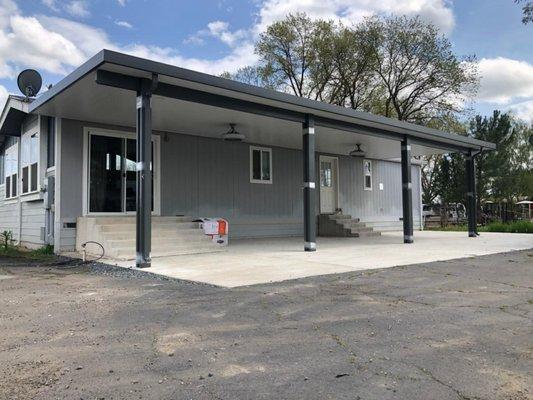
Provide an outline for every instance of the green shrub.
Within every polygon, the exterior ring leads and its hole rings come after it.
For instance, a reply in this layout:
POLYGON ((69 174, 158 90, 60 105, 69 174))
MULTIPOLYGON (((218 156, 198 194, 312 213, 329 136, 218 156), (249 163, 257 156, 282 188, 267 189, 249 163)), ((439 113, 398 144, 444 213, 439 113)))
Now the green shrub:
POLYGON ((494 232, 517 233, 533 233, 533 222, 529 221, 516 221, 508 223, 498 222, 494 222, 487 225, 479 229, 486 232, 494 232))
POLYGON ((38 255, 50 255, 54 254, 54 246, 49 244, 47 244, 38 249, 34 250, 33 252, 38 255))
POLYGON ((4 231, 0 233, 0 244, 5 252, 6 251, 7 251, 11 246, 14 240, 12 231, 6 230, 4 230, 4 231))

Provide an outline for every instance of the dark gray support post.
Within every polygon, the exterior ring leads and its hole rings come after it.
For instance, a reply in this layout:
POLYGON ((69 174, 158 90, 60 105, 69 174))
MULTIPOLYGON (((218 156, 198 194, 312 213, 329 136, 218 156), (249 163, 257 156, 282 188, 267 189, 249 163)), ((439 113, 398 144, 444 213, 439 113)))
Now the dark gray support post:
POLYGON ((402 186, 403 225, 404 237, 404 243, 413 243, 413 216, 412 193, 411 162, 411 140, 405 136, 401 143, 401 164, 402 186))
POLYGON ((315 136, 314 117, 311 115, 307 115, 303 124, 303 177, 304 217, 304 251, 316 251, 316 232, 315 209, 315 201, 316 197, 315 192, 315 136))
POLYGON ((469 237, 477 237, 478 235, 477 231, 476 200, 476 185, 475 162, 474 153, 470 150, 466 157, 466 167, 467 189, 467 202, 468 224, 468 232, 469 237))
POLYGON ((151 235, 152 185, 152 175, 150 169, 152 161, 152 130, 151 111, 152 81, 143 79, 141 85, 141 90, 137 92, 136 104, 137 112, 136 129, 137 139, 136 143, 137 157, 136 192, 136 267, 141 268, 147 268, 151 266, 151 235))

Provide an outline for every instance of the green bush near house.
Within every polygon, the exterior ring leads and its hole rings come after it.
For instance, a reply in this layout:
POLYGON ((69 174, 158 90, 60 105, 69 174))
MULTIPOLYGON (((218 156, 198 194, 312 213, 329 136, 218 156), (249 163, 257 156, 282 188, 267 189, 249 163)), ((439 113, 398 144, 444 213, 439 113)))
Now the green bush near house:
MULTIPOLYGON (((515 233, 533 233, 533 222, 529 221, 517 221, 508 223, 500 222, 495 222, 482 226, 478 227, 478 232, 492 232, 515 233)), ((437 227, 427 228, 424 230, 447 231, 468 231, 468 225, 450 225, 446 227, 437 227)))
POLYGON ((529 221, 517 221, 508 223, 499 222, 495 222, 488 224, 485 226, 480 228, 480 231, 487 232, 494 232, 517 233, 533 233, 533 222, 529 221))
POLYGON ((18 246, 13 245, 12 235, 7 235, 8 240, 7 241, 8 245, 5 247, 6 240, 6 236, 4 236, 4 233, 0 233, 0 257, 17 258, 21 258, 34 261, 40 261, 44 262, 49 261, 54 259, 54 247, 50 245, 46 245, 34 250, 30 250, 26 248, 18 246))
POLYGON ((49 244, 47 244, 38 249, 34 250, 33 253, 43 255, 53 255, 54 253, 54 246, 49 244))
POLYGON ((8 251, 10 247, 11 247, 14 240, 12 231, 6 230, 4 230, 4 231, 0 233, 0 244, 1 248, 5 251, 8 251))

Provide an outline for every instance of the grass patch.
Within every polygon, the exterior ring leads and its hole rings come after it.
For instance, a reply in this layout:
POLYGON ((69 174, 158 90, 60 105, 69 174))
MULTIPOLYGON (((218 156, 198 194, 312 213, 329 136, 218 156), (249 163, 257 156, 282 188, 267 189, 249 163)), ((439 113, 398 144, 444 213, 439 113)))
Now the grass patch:
POLYGON ((41 261, 50 261, 55 257, 53 251, 53 246, 47 245, 38 249, 32 250, 27 249, 13 246, 9 246, 7 249, 3 247, 0 250, 0 257, 17 258, 21 258, 30 260, 41 261))
MULTIPOLYGON (((478 227, 479 232, 492 232, 515 233, 533 233, 533 222, 527 221, 517 221, 508 223, 498 222, 493 222, 486 225, 478 227)), ((431 227, 425 228, 425 230, 434 231, 467 231, 468 229, 467 225, 450 225, 446 227, 431 227)))
POLYGON ((513 222, 507 223, 498 222, 494 222, 480 228, 480 231, 487 232, 494 232, 517 233, 533 233, 533 222, 529 221, 517 221, 513 222))
POLYGON ((449 225, 445 227, 428 227, 424 228, 424 230, 433 231, 465 231, 465 233, 468 229, 467 225, 449 225))

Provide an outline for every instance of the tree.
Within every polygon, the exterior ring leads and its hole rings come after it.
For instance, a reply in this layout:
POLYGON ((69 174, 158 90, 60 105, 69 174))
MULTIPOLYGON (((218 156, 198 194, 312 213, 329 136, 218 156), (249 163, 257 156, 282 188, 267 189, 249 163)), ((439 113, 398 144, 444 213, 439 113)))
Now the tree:
POLYGON ((412 18, 404 17, 383 18, 373 17, 364 21, 361 28, 365 32, 365 38, 370 41, 375 62, 375 71, 385 89, 384 108, 384 115, 402 120, 423 123, 442 114, 454 113, 463 111, 464 99, 475 93, 478 80, 476 68, 472 57, 459 58, 453 53, 451 44, 445 36, 441 35, 435 26, 423 22, 417 17, 412 18))
POLYGON ((259 56, 263 67, 273 76, 276 81, 285 82, 286 86, 297 96, 311 98, 317 100, 323 100, 333 71, 331 52, 332 35, 334 27, 332 22, 322 21, 312 21, 305 13, 289 14, 285 20, 276 22, 269 26, 265 32, 261 34, 255 48, 256 52, 259 56))
POLYGON ((332 76, 334 80, 331 85, 338 89, 333 97, 336 104, 366 111, 373 111, 375 103, 375 99, 382 97, 382 92, 375 74, 375 60, 370 42, 366 36, 366 32, 362 29, 358 28, 351 29, 343 26, 339 26, 333 41, 333 52, 332 57, 335 70, 332 76))
POLYGON ((478 202, 481 202, 482 198, 486 198, 502 199, 508 191, 505 186, 509 184, 509 175, 511 168, 510 153, 509 145, 514 138, 510 116, 495 110, 492 116, 488 117, 477 116, 471 121, 469 136, 479 139, 496 143, 497 149, 493 151, 480 153, 476 158, 477 162, 476 166, 478 202))
POLYGON ((519 4, 524 2, 525 3, 523 7, 522 6, 523 15, 522 22, 523 24, 527 24, 533 22, 533 1, 529 1, 519 0, 515 0, 515 3, 519 4))
MULTIPOLYGON (((460 154, 436 154, 424 157, 424 161, 421 167, 421 173, 423 196, 423 204, 432 204, 436 202, 461 202, 465 200, 466 189, 464 157, 460 154)), ((437 119, 433 119, 427 122, 427 126, 444 131, 451 131, 461 135, 467 135, 467 128, 466 124, 462 122, 453 114, 446 114, 437 119)))
POLYGON ((255 86, 263 87, 274 90, 278 90, 284 83, 276 79, 276 75, 270 72, 267 67, 259 66, 247 66, 237 70, 235 73, 223 72, 220 76, 224 78, 233 80, 255 86))

